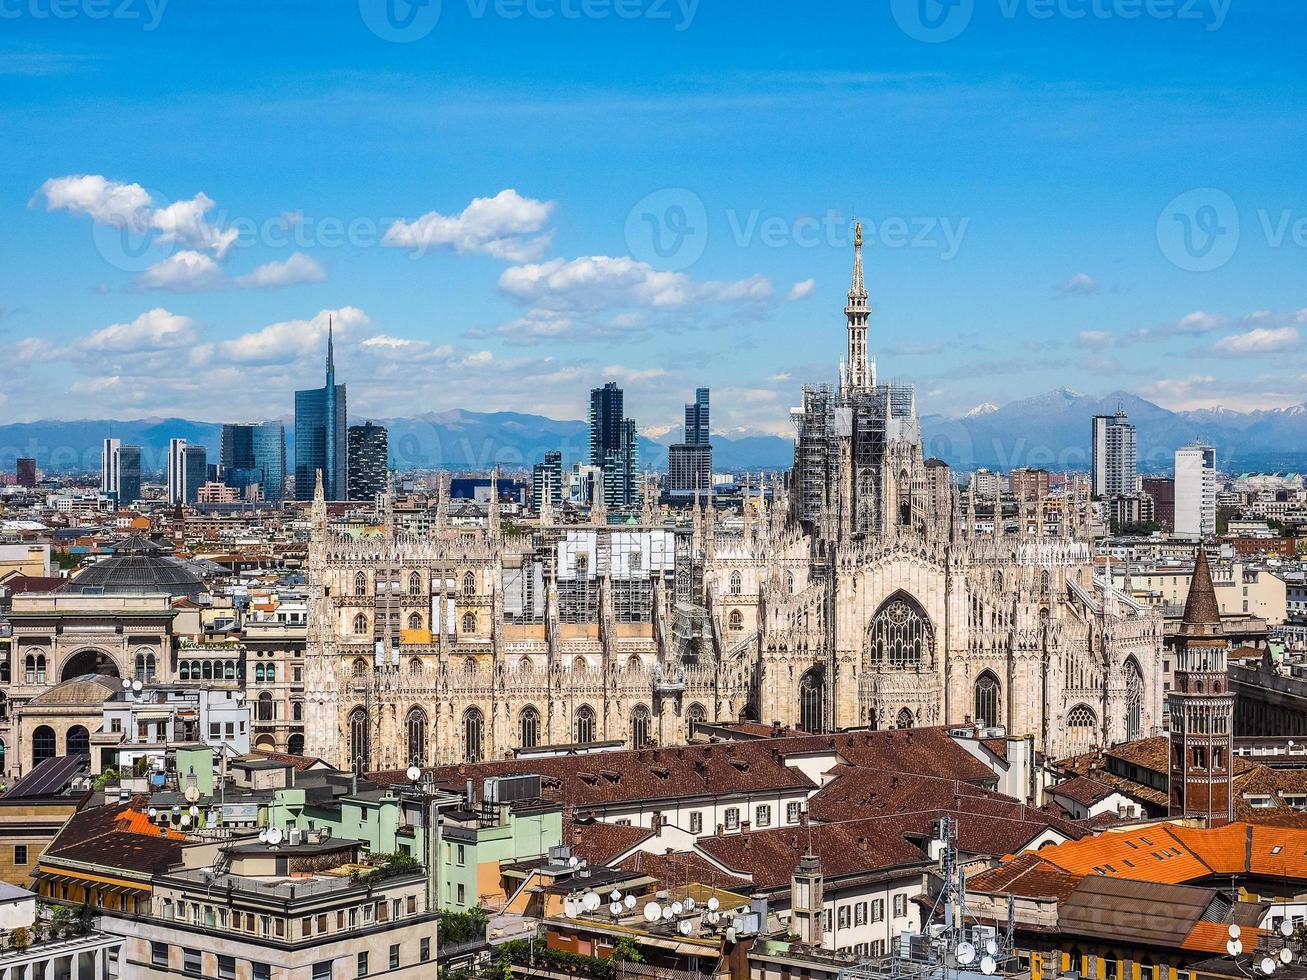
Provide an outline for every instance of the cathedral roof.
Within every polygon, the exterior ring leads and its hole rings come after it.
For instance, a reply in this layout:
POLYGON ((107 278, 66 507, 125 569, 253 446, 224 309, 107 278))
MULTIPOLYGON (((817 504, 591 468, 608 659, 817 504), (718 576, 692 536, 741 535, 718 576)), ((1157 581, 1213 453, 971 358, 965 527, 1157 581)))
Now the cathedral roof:
POLYGON ((1219 629, 1221 622, 1219 604, 1215 593, 1205 549, 1200 545, 1198 550, 1182 621, 1182 633, 1204 632, 1193 628, 1214 626, 1219 629))

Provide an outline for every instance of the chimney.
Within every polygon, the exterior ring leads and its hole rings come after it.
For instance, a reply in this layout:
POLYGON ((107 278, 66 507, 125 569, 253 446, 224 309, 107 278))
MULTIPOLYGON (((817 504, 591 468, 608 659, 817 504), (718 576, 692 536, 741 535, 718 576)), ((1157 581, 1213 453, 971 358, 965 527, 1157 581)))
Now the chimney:
POLYGON ((868 842, 866 837, 861 835, 857 837, 857 846, 860 851, 865 852, 868 850, 868 842))
POLYGON ((716 826, 716 832, 715 836, 719 838, 724 836, 724 824, 718 823, 716 826))
POLYGON ((802 807, 799 814, 800 820, 800 826, 806 828, 809 823, 809 812, 807 807, 802 807))
POLYGON ((751 822, 748 820, 743 820, 740 825, 741 834, 748 835, 751 828, 751 822))
POLYGON ((582 832, 579 825, 574 825, 572 837, 572 842, 573 846, 580 846, 582 839, 582 832))
POLYGON ((652 816, 652 829, 655 835, 661 832, 663 817, 662 812, 654 812, 652 816))

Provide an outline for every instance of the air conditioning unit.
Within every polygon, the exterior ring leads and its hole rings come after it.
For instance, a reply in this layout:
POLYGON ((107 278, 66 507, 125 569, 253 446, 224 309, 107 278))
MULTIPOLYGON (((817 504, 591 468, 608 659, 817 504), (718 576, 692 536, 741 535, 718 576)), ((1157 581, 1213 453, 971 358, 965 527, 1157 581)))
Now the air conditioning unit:
POLYGON ((290 846, 296 846, 302 843, 303 839, 303 833, 301 829, 297 828, 291 828, 288 832, 288 842, 290 846))

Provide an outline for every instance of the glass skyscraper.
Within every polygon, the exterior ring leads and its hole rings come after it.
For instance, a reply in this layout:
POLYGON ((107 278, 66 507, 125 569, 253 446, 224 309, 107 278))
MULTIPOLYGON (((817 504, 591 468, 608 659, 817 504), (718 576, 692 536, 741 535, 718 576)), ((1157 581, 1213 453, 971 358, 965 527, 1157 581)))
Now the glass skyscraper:
POLYGON ((261 488, 263 500, 271 502, 281 502, 284 498, 286 462, 284 427, 281 422, 269 421, 260 423, 224 424, 221 437, 221 461, 226 485, 244 491, 255 484, 261 488))
POLYGON ((329 324, 326 364, 326 382, 323 388, 297 391, 295 397, 295 497, 299 500, 311 500, 314 495, 317 472, 321 470, 326 500, 347 500, 347 464, 348 446, 346 386, 335 382, 332 328, 329 324))
POLYGON ((624 417, 624 392, 613 381, 591 391, 590 422, 590 464, 603 470, 604 501, 610 508, 625 508, 639 506, 640 496, 638 484, 638 447, 635 421, 624 417))

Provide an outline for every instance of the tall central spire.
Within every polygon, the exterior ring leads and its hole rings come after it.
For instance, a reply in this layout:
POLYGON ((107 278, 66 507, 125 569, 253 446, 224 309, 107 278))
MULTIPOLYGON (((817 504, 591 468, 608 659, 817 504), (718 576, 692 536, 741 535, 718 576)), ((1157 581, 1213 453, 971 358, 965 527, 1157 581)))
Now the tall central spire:
POLYGON ((868 303, 868 295, 864 281, 862 250, 862 227, 860 221, 855 225, 854 262, 852 279, 845 311, 848 322, 847 385, 850 391, 874 386, 875 382, 869 367, 867 347, 867 326, 871 309, 868 303))
POLYGON ((333 318, 329 314, 329 325, 328 340, 326 356, 326 382, 328 389, 334 385, 334 355, 333 332, 333 318))

